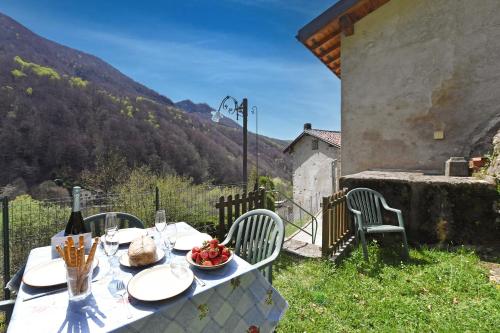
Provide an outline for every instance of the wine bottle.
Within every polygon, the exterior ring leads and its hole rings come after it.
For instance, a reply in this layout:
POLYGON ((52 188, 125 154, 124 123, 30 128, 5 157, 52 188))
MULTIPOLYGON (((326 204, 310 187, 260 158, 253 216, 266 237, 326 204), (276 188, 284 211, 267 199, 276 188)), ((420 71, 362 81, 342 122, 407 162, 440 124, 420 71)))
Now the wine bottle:
POLYGON ((67 223, 64 234, 65 236, 70 235, 82 234, 87 232, 84 224, 80 206, 80 195, 81 187, 75 186, 72 190, 72 196, 73 202, 72 211, 67 223))

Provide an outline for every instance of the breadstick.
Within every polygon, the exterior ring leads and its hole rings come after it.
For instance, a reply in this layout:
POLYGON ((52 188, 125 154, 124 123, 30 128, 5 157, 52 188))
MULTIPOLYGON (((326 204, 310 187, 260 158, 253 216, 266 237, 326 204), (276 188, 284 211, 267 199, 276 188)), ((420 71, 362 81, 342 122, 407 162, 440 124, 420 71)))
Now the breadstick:
POLYGON ((68 245, 71 246, 69 247, 74 246, 74 241, 72 237, 73 236, 69 236, 67 237, 68 245))
POLYGON ((65 257, 64 255, 65 261, 67 266, 70 267, 71 265, 70 257, 69 248, 68 246, 64 246, 64 251, 65 257))
POLYGON ((94 258, 97 247, 99 240, 100 239, 96 237, 93 244, 88 257, 87 260, 85 267, 85 271, 88 271, 92 265, 92 262, 94 258))
POLYGON ((79 242, 78 246, 80 247, 84 246, 84 237, 85 236, 81 235, 79 237, 79 242))
POLYGON ((77 259, 76 250, 74 244, 70 246, 70 262, 71 260, 70 266, 75 267, 76 267, 77 263, 77 259))
POLYGON ((65 260, 65 255, 63 251, 59 245, 57 245, 56 248, 57 251, 63 260, 65 260))

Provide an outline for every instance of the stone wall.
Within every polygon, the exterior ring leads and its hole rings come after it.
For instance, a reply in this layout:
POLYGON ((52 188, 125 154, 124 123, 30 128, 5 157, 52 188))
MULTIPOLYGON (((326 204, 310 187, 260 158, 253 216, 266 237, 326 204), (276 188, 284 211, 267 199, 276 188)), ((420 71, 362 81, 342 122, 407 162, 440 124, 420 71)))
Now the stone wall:
POLYGON ((348 174, 373 169, 423 170, 433 173, 443 174, 445 161, 451 156, 471 157, 486 153, 483 148, 489 145, 500 124, 500 60, 500 0, 392 0, 355 24, 354 35, 342 38, 341 46, 342 64, 342 174, 348 174), (444 139, 434 139, 435 132, 443 132, 444 139))
MULTIPOLYGON (((417 173, 367 171, 340 178, 340 186, 351 189, 359 187, 367 187, 382 193, 390 206, 402 210, 410 243, 430 243, 469 244, 497 243, 500 238, 500 219, 494 208, 495 202, 499 197, 494 184, 486 181, 470 177, 460 177, 428 176, 417 173)), ((396 223, 393 213, 389 213, 384 216, 389 221, 396 223)))

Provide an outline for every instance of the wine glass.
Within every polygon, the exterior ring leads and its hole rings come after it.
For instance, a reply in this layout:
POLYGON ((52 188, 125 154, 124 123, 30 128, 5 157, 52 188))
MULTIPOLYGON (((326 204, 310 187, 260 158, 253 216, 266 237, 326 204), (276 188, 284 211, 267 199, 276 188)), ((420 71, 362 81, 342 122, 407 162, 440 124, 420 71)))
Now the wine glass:
POLYGON ((159 210, 156 212, 155 219, 155 228, 159 235, 159 244, 162 244, 163 247, 163 236, 162 234, 165 229, 167 223, 166 222, 166 215, 165 210, 159 210))
POLYGON ((118 221, 117 214, 115 213, 107 213, 105 219, 105 235, 107 235, 109 233, 115 234, 118 229, 118 221))
POLYGON ((116 253, 119 247, 119 236, 115 229, 111 229, 113 228, 107 230, 105 235, 104 238, 104 251, 108 258, 109 263, 110 267, 110 271, 108 272, 112 273, 112 280, 116 279, 115 278, 115 272, 113 268, 112 258, 116 253))
POLYGON ((168 252, 168 256, 170 262, 172 260, 171 255, 177 239, 177 229, 176 224, 175 222, 171 222, 166 225, 164 243, 165 243, 165 247, 168 252))

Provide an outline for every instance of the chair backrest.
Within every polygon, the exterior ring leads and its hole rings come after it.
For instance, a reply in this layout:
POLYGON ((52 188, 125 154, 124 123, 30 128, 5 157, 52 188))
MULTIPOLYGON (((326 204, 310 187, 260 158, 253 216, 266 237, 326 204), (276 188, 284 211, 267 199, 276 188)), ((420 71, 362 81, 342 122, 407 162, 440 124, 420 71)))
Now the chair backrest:
MULTIPOLYGON (((104 232, 105 218, 107 213, 101 213, 84 218, 84 222, 86 229, 91 231, 93 236, 101 236, 104 232)), ((119 228, 128 228, 135 227, 139 228, 144 229, 144 223, 137 217, 133 215, 127 213, 119 212, 115 212, 119 221, 119 228)))
POLYGON ((284 226, 280 217, 274 212, 264 209, 257 209, 248 212, 239 217, 233 224, 224 242, 226 244, 235 238, 235 243, 234 252, 243 259, 252 264, 256 264, 269 258, 271 263, 280 253, 283 244, 284 234, 284 226))
POLYGON ((350 211, 356 210, 361 212, 363 219, 363 225, 379 225, 383 223, 382 219, 381 206, 381 200, 383 197, 380 193, 371 189, 365 188, 357 188, 352 190, 347 193, 347 204, 350 211))

